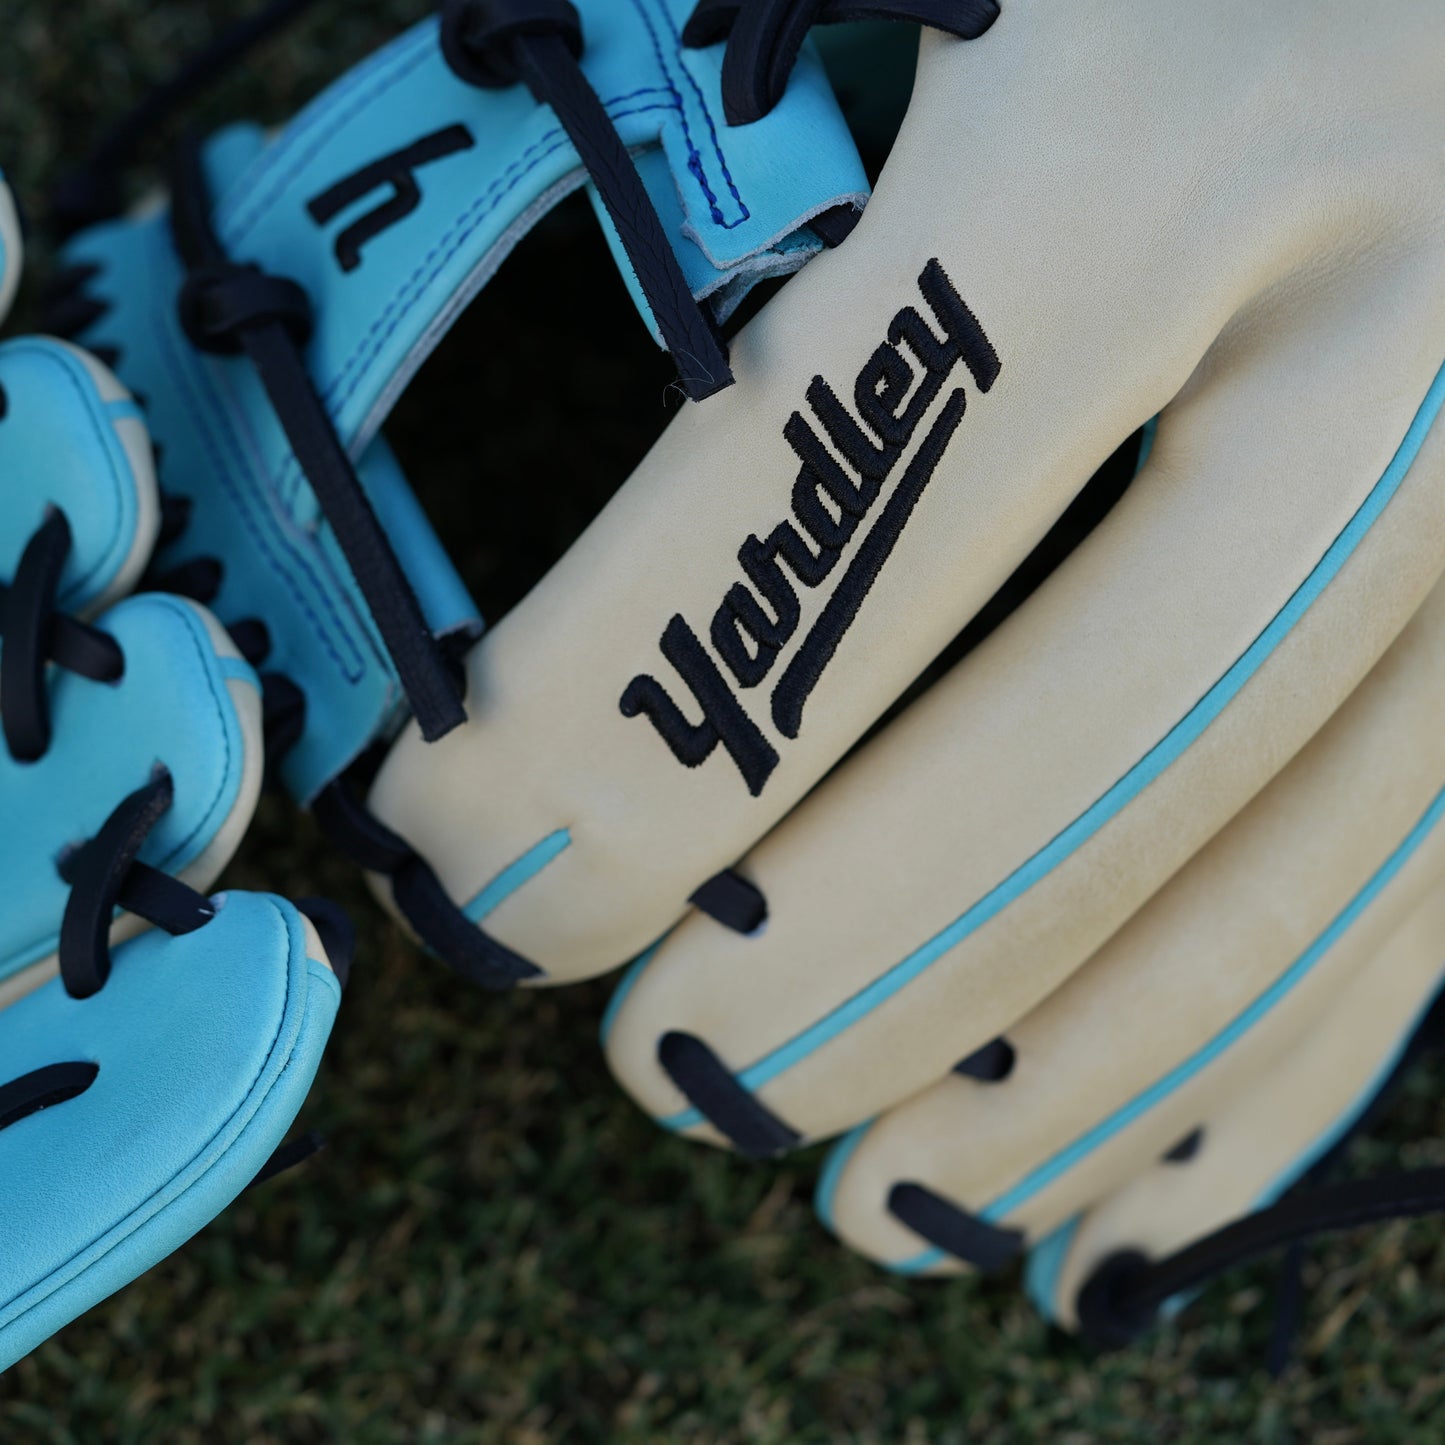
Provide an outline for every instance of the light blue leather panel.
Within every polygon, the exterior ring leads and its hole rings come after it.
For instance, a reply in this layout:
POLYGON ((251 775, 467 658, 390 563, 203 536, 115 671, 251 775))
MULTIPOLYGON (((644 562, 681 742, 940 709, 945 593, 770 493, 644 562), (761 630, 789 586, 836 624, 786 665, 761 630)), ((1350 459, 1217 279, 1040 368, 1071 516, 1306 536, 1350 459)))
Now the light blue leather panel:
POLYGON ((209 844, 236 807, 245 764, 240 727, 226 683, 233 676, 257 686, 245 663, 217 657, 199 614, 190 603, 157 594, 143 594, 125 600, 102 615, 98 624, 115 637, 126 657, 125 675, 113 686, 54 669, 50 683, 54 734, 50 748, 37 763, 17 763, 0 744, 0 884, 5 902, 0 912, 0 979, 53 952, 69 890, 55 866, 62 851, 93 836, 122 799, 146 783, 158 763, 168 768, 174 780, 174 802, 142 847, 140 858, 172 874, 191 863, 209 844))
MULTIPOLYGON (((391 534, 436 631, 477 630, 475 612, 390 461, 372 441, 399 393, 469 299, 486 283, 509 250, 563 194, 584 182, 575 152, 553 116, 521 86, 490 92, 464 85, 443 64, 436 21, 429 19, 343 77, 268 143, 255 127, 235 127, 212 142, 207 161, 217 192, 216 223, 232 255, 300 281, 313 301, 317 325, 309 356, 315 383, 353 456, 364 456, 371 489, 409 520, 391 534), (385 182, 318 223, 308 207, 337 183, 384 157, 459 125, 467 143, 414 169, 419 199, 414 210, 360 245, 358 262, 345 270, 338 259, 338 239, 397 193, 385 182)), ((197 500, 191 530, 162 557, 167 565, 198 555, 220 555, 227 571, 215 608, 224 621, 257 615, 266 621, 277 650, 265 665, 290 674, 308 694, 307 734, 281 766, 290 789, 307 799, 398 720, 401 699, 388 659, 247 362, 198 356, 178 331, 174 309, 180 274, 163 216, 99 227, 74 241, 65 259, 100 267, 89 292, 111 309, 82 339, 120 349, 120 376, 150 399, 150 425, 164 448, 162 485, 197 500)), ((726 127, 720 99, 721 48, 685 51, 679 33, 693 0, 583 0, 584 67, 663 210, 693 290, 726 311, 762 276, 799 266, 820 244, 803 222, 836 203, 862 203, 867 185, 850 136, 812 50, 805 50, 781 103, 769 117, 748 127, 726 127)), ((477 478, 479 504, 503 479, 477 478)), ((641 305, 629 266, 623 276, 641 305)))
POLYGON ((0 1130, 0 1369, 4 1369, 68 1321, 166 1256, 208 1222, 246 1186, 272 1154, 306 1098, 341 995, 332 970, 307 956, 302 921, 292 905, 265 895, 229 894, 212 923, 178 939, 152 932, 116 951, 112 974, 102 991, 87 1000, 71 1000, 57 979, 0 1012, 0 1081, 55 1063, 89 1061, 100 1069, 88 1091, 0 1130))
POLYGON ((6 398, 5 415, 0 421, 0 579, 11 579, 23 550, 52 504, 64 511, 71 528, 73 548, 58 601, 67 612, 81 611, 110 586, 136 546, 139 509, 135 480, 116 427, 133 421, 133 413, 102 400, 84 363, 59 341, 29 336, 0 345, 0 385, 6 398))
MULTIPOLYGON (((192 604, 155 593, 128 598, 103 613, 96 623, 116 639, 125 657, 124 675, 111 685, 52 667, 47 680, 54 736, 47 751, 37 762, 19 763, 0 745, 0 894, 0 980, 54 952, 69 890, 56 868, 63 851, 92 837, 123 798, 146 783, 159 763, 169 768, 174 782, 175 801, 142 848, 141 858, 170 873, 184 869, 208 847, 237 806, 246 765, 241 728, 227 683, 234 679, 257 688, 252 669, 234 657, 218 657, 208 627, 192 604)), ((109 588, 137 542, 138 486, 114 427, 133 421, 128 403, 103 403, 83 362, 60 343, 27 338, 0 347, 0 376, 9 404, 0 426, 0 580, 10 581, 20 554, 51 504, 61 506, 71 524, 73 543, 59 601, 66 610, 78 609, 109 588)))

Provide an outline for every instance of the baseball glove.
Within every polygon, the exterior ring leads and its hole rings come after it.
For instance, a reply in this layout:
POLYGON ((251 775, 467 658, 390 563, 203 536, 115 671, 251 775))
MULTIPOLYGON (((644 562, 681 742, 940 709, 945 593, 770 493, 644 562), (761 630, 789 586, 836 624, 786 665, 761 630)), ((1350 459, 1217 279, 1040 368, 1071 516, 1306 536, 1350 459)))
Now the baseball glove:
MULTIPOLYGON (((260 697, 256 677, 219 625, 192 601, 133 591, 163 521, 141 408, 104 367, 68 343, 26 336, 0 346, 0 898, 0 1371, 78 1314, 160 1260, 209 1221, 272 1161, 309 1088, 334 1017, 350 946, 344 919, 318 900, 299 908, 272 896, 205 893, 236 846, 255 804, 261 776, 260 697)), ((0 182, 0 300, 12 298, 21 253, 14 211, 0 182)))
MULTIPOLYGON (((1445 26, 1431 0, 1221 0, 869 0, 451 0, 271 136, 239 126, 182 157, 169 207, 89 225, 69 247, 54 323, 101 349, 151 402, 168 492, 189 518, 161 555, 242 634, 262 669, 283 774, 420 937, 458 970, 489 986, 578 980, 640 955, 605 1023, 607 1054, 626 1088, 670 1129, 762 1157, 842 1133, 819 1192, 822 1215, 851 1244, 905 1274, 946 1274, 1030 1254, 1031 1291, 1051 1318, 1119 1341, 1231 1259, 1314 1229, 1441 1204, 1441 1173, 1327 1191, 1255 1216, 1341 1139, 1427 1016, 1445 958, 1445 591, 1445 374, 1445 26), (675 360, 686 404, 632 478, 531 594, 486 635, 379 434, 421 360, 538 216, 585 185, 640 314, 675 360), (862 17, 923 25, 914 95, 873 196, 807 31, 862 17), (755 282, 799 270, 727 343, 721 327, 755 282)), ((96 183, 68 191, 73 223, 107 199, 96 183)))

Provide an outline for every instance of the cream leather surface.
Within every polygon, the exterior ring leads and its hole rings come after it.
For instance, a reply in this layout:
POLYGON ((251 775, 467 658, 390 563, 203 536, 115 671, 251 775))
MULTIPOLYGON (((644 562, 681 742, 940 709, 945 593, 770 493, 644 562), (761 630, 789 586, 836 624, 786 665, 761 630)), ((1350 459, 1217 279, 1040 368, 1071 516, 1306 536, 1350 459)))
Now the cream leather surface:
MULTIPOLYGON (((465 901, 545 836, 567 827, 572 846, 488 919, 489 930, 559 979, 598 972, 638 953, 679 917, 690 891, 768 832, 992 593, 1113 447, 1172 400, 1155 466, 1112 531, 1131 571, 1094 562, 1109 584, 1088 624, 1093 666, 1066 634, 1056 654, 1076 664, 1029 700, 1070 717, 1068 754, 1039 779, 1033 738, 993 758, 994 773, 1029 779, 1035 792, 1089 802, 1178 720, 1259 633, 1309 573, 1387 467, 1442 363, 1439 28, 1432 6, 1393 4, 1382 14, 1346 5, 1080 7, 1023 0, 976 43, 925 40, 915 105, 859 229, 791 282, 733 347, 738 385, 681 415, 620 495, 544 582, 471 655, 472 725, 430 749, 409 733, 377 781, 372 804, 435 865, 455 898, 465 901), (696 770, 679 766, 645 719, 623 717, 617 700, 633 676, 649 672, 685 698, 658 652, 658 637, 676 612, 700 634, 738 573, 737 548, 785 517, 798 464, 781 431, 817 373, 844 396, 902 306, 920 304, 916 276, 936 255, 995 346, 1003 370, 986 397, 967 384, 968 414, 760 798, 751 797, 721 749, 696 770), (1099 685, 1137 679, 1132 695, 1099 685)), ((799 588, 806 629, 829 590, 799 588)))
POLYGON ((1335 1122, 1367 1096, 1441 979, 1445 913, 1438 884, 1432 896, 1403 926, 1376 959, 1347 983, 1325 1017, 1252 1088, 1207 1120, 1199 1153, 1184 1166, 1158 1161, 1086 1214, 1072 1238, 1058 1273, 1053 1306, 1062 1324, 1074 1323, 1074 1304, 1081 1284, 1100 1261, 1122 1246, 1159 1257, 1249 1212, 1272 1195, 1281 1158, 1305 1154, 1331 1143, 1335 1122))
MULTIPOLYGON (((405 733, 376 780, 371 807, 430 862, 458 904, 484 898, 547 838, 566 845, 478 911, 488 932, 559 982, 603 972, 663 942, 629 981, 606 1038, 612 1068, 645 1109, 698 1138, 727 1142, 658 1057, 664 1036, 689 1035, 798 1138, 826 1138, 898 1105, 851 1150, 833 1208, 845 1239, 895 1265, 924 1247, 885 1207, 893 1183, 915 1177, 979 1211, 1190 1056, 1285 974, 1399 848, 1445 781, 1445 599, 1445 426, 1445 21, 1433 0, 1189 4, 1184 0, 1005 0, 999 21, 968 45, 924 34, 913 105, 855 233, 792 279, 732 345, 736 386, 682 412, 578 544, 468 658, 470 724, 432 747, 405 733), (819 410, 818 376, 856 417, 888 342, 909 371, 894 421, 928 383, 928 357, 908 343, 910 307, 938 343, 952 334, 932 269, 981 327, 998 369, 957 358, 821 583, 789 575, 798 616, 761 679, 730 675, 712 622, 746 572, 739 553, 793 517, 800 423, 846 461, 844 433, 819 410), (862 749, 849 750, 1005 581, 1116 446, 1157 414, 1152 450, 1122 502, 1012 618, 862 749), (619 704, 647 676, 694 728, 707 714, 662 639, 680 617, 772 770, 749 775, 727 743, 680 761, 646 712, 619 704), (767 924, 746 937, 686 906, 693 889, 733 864, 767 899, 767 924), (953 1064, 1000 1034, 1018 1048, 1017 1073, 998 1087, 947 1074, 953 1064), (891 499, 922 476, 917 496, 839 628, 847 577, 861 576, 891 499), (798 721, 774 690, 815 637, 825 633, 798 721)), ((1007 1214, 1033 1239, 1142 1174, 1079 1236, 1067 1281, 1131 1228, 1173 1176, 1150 1162, 1203 1119, 1251 1148, 1228 1100, 1267 1096, 1282 1123, 1273 1168, 1328 1120, 1273 1061, 1322 1022, 1348 1032, 1340 1007, 1445 869, 1431 833, 1280 1008, 1219 1060, 1007 1214)), ((1269 1170, 1234 1163, 1231 1143, 1211 1151, 1194 1222, 1241 1206, 1269 1170)), ((1403 1023, 1385 1003, 1338 1082, 1358 1082, 1403 1023)), ((1414 933, 1400 971, 1412 999, 1428 986, 1414 933)))
MULTIPOLYGON (((1427 826, 1413 848, 1407 843, 1445 791, 1445 732, 1438 724, 1445 698, 1445 588, 1444 583, 1358 690, 1292 763, 1062 987, 1006 1031, 1017 1058, 1009 1077, 993 1084, 953 1074, 888 1113, 852 1148, 831 1202, 832 1219, 849 1244, 896 1266, 915 1259, 921 1241, 888 1213, 887 1195, 897 1181, 920 1181, 973 1212, 1039 1239, 1154 1164, 1172 1146, 1236 1101, 1243 1107, 1348 997, 1357 1016, 1370 1015, 1369 997, 1392 958, 1404 920, 1417 920, 1404 930, 1408 1007, 1416 1009, 1445 969, 1441 895, 1445 872, 1445 826, 1427 826)), ((1375 1049, 1373 1020, 1338 1056, 1340 1070, 1358 1081, 1406 1024, 1386 1008, 1385 1044, 1375 1049)), ((1318 1094, 1317 1129, 1333 1119, 1328 1095, 1318 1094)), ((1293 1155, 1274 1152, 1272 1169, 1293 1155)))

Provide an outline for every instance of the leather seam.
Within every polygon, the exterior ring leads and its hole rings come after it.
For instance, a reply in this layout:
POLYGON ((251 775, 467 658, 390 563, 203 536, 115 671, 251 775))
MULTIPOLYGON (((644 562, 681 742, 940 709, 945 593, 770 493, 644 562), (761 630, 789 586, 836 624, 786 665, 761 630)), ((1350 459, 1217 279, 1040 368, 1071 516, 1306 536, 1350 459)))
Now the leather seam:
POLYGON ((677 99, 684 139, 690 160, 689 171, 697 180, 708 202, 712 218, 717 225, 726 230, 734 229, 751 219, 751 214, 732 176, 718 136, 716 125, 702 88, 688 70, 683 59, 681 37, 669 14, 666 19, 674 40, 674 56, 694 95, 705 119, 722 174, 729 190, 741 211, 739 218, 730 222, 723 215, 716 195, 708 182, 702 157, 693 140, 687 117, 686 107, 672 82, 665 55, 653 21, 644 8, 643 0, 632 0, 633 5, 648 32, 660 69, 677 99))
MULTIPOLYGON (((81 403, 94 436, 101 444, 106 456, 107 471, 115 493, 118 521, 124 510, 123 491, 111 442, 119 444, 113 427, 102 430, 87 402, 89 394, 82 386, 74 370, 79 364, 35 338, 25 338, 7 345, 5 352, 10 355, 27 355, 53 366, 60 373, 72 392, 81 403)), ((75 585, 89 584, 89 578, 104 571, 104 561, 98 561, 75 585)), ((113 551, 123 539, 118 529, 107 545, 107 554, 113 551)))
POLYGON ((250 490, 236 479, 250 474, 231 429, 237 414, 227 398, 212 387, 220 402, 217 411, 228 420, 224 437, 219 440, 207 422, 209 414, 197 409, 194 392, 203 383, 198 367, 184 365, 173 353, 172 339, 155 307, 149 310, 160 362, 171 375, 174 391, 212 463, 213 471, 265 562, 282 582, 325 653, 329 656, 343 680, 355 684, 365 679, 369 670, 367 661, 336 610, 330 594, 337 589, 336 579, 324 577, 313 558, 296 549, 289 558, 281 554, 272 535, 280 530, 257 523, 246 500, 250 490), (348 663, 313 603, 296 584, 292 568, 313 585, 333 615, 335 632, 348 642, 356 658, 348 663))
MULTIPOLYGON (((548 133, 555 138, 543 151, 544 140, 540 140, 522 154, 531 158, 524 164, 521 158, 504 173, 444 232, 357 344, 349 358, 322 394, 333 416, 345 407, 362 383, 367 370, 433 280, 498 206, 502 197, 516 187, 543 159, 571 145, 559 128, 548 133)), ((612 114, 614 120, 674 107, 655 104, 612 114)))
MULTIPOLYGON (((67 1278, 50 1284, 45 1292, 8 1321, 0 1320, 0 1333, 13 1328, 31 1312, 45 1304, 58 1292, 82 1280, 112 1254, 157 1220, 207 1178, 230 1152, 229 1147, 214 1163, 206 1168, 171 1200, 129 1227, 95 1259, 67 1278)), ((288 955, 285 993, 267 1051, 246 1085, 245 1092, 235 1108, 193 1153, 185 1165, 172 1176, 171 1184, 201 1157, 251 1103, 258 1084, 275 1056, 282 1028, 290 1012, 293 996, 293 965, 288 955)), ((37 1280, 24 1291, 28 1295, 53 1280, 99 1241, 93 1240, 49 1272, 44 1280, 37 1280)), ((163 1184, 137 1203, 123 1220, 117 1221, 106 1233, 119 1229, 150 1205, 168 1186, 163 1184)), ((248 1112, 252 1120, 274 1088, 285 1076, 290 1054, 277 1070, 275 1081, 248 1112)), ((275 904, 266 900, 276 915, 290 945, 292 926, 275 904)), ((302 1022, 296 1031, 296 1042, 304 1032, 306 1004, 302 1003, 302 1022)), ((232 1147, 239 1142, 247 1126, 242 1123, 232 1147)), ((302 963, 310 963, 303 950, 302 963)))

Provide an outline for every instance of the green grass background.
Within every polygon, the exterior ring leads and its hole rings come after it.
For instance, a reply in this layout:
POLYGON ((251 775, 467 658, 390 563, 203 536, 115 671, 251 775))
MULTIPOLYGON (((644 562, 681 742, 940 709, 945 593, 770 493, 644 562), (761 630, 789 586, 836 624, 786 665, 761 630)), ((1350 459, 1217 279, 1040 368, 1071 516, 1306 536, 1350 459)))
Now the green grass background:
MULTIPOLYGON (((1038 1322, 1012 1278, 939 1284, 898 1282, 842 1252, 814 1222, 809 1201, 818 1151, 779 1166, 755 1166, 663 1136, 612 1087, 595 1039, 608 984, 497 999, 469 990, 401 938, 303 817, 272 796, 227 882, 342 899, 360 924, 362 945, 332 1045, 302 1119, 332 1140, 319 1159, 245 1197, 170 1259, 60 1333, 0 1380, 0 1443, 211 1442, 873 1441, 1008 1442, 1306 1441, 1324 1445, 1445 1440, 1445 1236, 1437 1224, 1386 1227, 1313 1250, 1307 1267, 1308 1305, 1296 1363, 1279 1382, 1262 1372, 1274 1273, 1264 1267, 1220 1281, 1179 1322, 1128 1353, 1098 1358, 1038 1322)), ((619 483, 666 418, 668 367, 643 338, 584 212, 550 224, 503 273, 404 402, 392 435, 490 616, 504 611, 619 483)), ((93 132, 245 4, 168 0, 0 0, 0 158, 33 216, 51 179, 79 158, 93 132)), ((329 77, 423 11, 420 4, 335 0, 212 95, 201 117, 283 119, 329 77)), ((1355 1146, 1354 1169, 1445 1163, 1438 1071, 1413 1082, 1376 1138, 1355 1146)), ((30 296, 48 258, 34 246, 30 296)))

